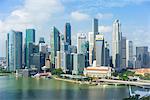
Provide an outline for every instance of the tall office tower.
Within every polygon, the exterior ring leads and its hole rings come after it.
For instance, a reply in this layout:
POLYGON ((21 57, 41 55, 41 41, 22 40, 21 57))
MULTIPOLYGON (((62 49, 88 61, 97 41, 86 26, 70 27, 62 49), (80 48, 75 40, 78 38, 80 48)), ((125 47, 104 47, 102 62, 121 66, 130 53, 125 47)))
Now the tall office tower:
POLYGON ((57 51, 60 51, 60 33, 57 28, 53 27, 51 28, 50 39, 51 53, 51 67, 54 68, 55 68, 55 58, 57 55, 57 51))
POLYGON ((100 34, 96 35, 96 66, 104 66, 105 56, 104 58, 105 53, 104 42, 104 38, 103 34, 100 34))
POLYGON ((22 32, 13 31, 13 30, 9 32, 7 36, 7 39, 8 43, 7 41, 8 45, 7 43, 8 49, 7 47, 8 51, 7 49, 8 57, 8 70, 11 71, 16 71, 16 69, 18 69, 22 68, 22 32))
POLYGON ((136 55, 133 55, 133 69, 137 68, 136 67, 136 55))
POLYGON ((105 41, 105 59, 104 63, 106 63, 103 65, 107 66, 110 66, 110 54, 109 45, 107 41, 105 41))
MULTIPOLYGON (((62 33, 60 36, 60 53, 58 50, 57 54, 57 58, 56 56, 57 60, 56 59, 57 63, 54 65, 56 66, 56 64, 60 66, 60 67, 65 74, 64 60, 64 54, 66 47, 65 49, 64 39, 64 35, 62 33), (59 61, 58 62, 58 60, 59 60, 59 61), (58 63, 59 63, 60 64, 58 64, 58 63)), ((57 66, 57 68, 58 68, 58 67, 57 66)))
POLYGON ((6 51, 6 66, 8 71, 8 41, 7 39, 5 43, 6 45, 6 49, 5 47, 6 51))
POLYGON ((89 64, 92 65, 94 58, 93 59, 94 53, 94 32, 89 32, 88 36, 89 40, 89 64))
POLYGON ((133 68, 133 42, 128 40, 126 40, 126 66, 129 68, 133 68))
POLYGON ((112 40, 112 59, 113 67, 117 67, 116 68, 120 67, 121 61, 121 36, 122 38, 121 34, 122 36, 121 31, 121 25, 119 21, 120 20, 115 20, 113 24, 112 40))
POLYGON ((85 67, 88 67, 89 65, 89 42, 87 40, 84 46, 86 50, 85 55, 85 67))
POLYGON ((86 35, 82 33, 80 35, 80 32, 77 36, 77 53, 80 53, 85 54, 86 52, 87 51, 85 46, 86 42, 86 35))
POLYGON ((92 32, 94 32, 94 36, 95 38, 98 33, 98 19, 94 18, 93 20, 92 27, 92 32))
POLYGON ((62 34, 61 36, 61 40, 60 38, 61 44, 61 48, 60 53, 58 50, 57 53, 57 58, 56 56, 57 60, 56 58, 57 63, 56 64, 57 66, 55 67, 60 68, 62 69, 64 73, 71 73, 72 71, 72 63, 71 59, 72 61, 71 54, 71 50, 69 49, 70 47, 69 48, 70 44, 69 46, 68 42, 65 42, 62 34))
POLYGON ((29 59, 31 58, 29 58, 31 54, 30 55, 29 46, 30 43, 35 43, 35 30, 33 29, 26 29, 26 34, 25 47, 26 47, 25 50, 25 65, 28 69, 30 66, 30 60, 29 59))
POLYGON ((46 53, 47 51, 47 47, 45 43, 44 37, 40 37, 39 42, 39 52, 46 53))
POLYGON ((122 68, 126 68, 127 64, 126 66, 126 37, 122 37, 121 46, 121 66, 122 68))
POLYGON ((74 74, 78 75, 79 74, 83 74, 83 73, 85 66, 85 58, 84 60, 85 56, 84 54, 73 54, 73 69, 72 74, 74 74))
POLYGON ((94 48, 93 52, 94 50, 93 55, 93 59, 96 60, 96 53, 95 40, 97 34, 99 34, 98 29, 98 19, 94 18, 92 24, 92 31, 94 34, 94 48))
POLYGON ((146 46, 142 46, 144 47, 136 47, 136 68, 149 68, 149 56, 148 47, 146 46))
POLYGON ((70 46, 71 44, 71 27, 70 23, 66 23, 65 26, 65 33, 64 38, 65 42, 67 42, 70 46))
POLYGON ((38 68, 36 69, 40 72, 42 67, 46 64, 45 63, 46 54, 42 52, 39 52, 39 47, 38 43, 37 45, 34 43, 29 43, 29 54, 30 54, 29 58, 30 62, 30 66, 28 66, 32 69, 33 68, 38 68))

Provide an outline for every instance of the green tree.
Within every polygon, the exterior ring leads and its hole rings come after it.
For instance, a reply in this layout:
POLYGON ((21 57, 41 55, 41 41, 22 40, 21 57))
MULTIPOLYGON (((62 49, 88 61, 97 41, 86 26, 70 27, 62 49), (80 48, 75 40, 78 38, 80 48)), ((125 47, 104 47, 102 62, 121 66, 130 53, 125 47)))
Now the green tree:
POLYGON ((52 75, 54 75, 61 76, 59 75, 63 74, 63 72, 61 68, 57 68, 59 69, 55 69, 51 71, 52 75))

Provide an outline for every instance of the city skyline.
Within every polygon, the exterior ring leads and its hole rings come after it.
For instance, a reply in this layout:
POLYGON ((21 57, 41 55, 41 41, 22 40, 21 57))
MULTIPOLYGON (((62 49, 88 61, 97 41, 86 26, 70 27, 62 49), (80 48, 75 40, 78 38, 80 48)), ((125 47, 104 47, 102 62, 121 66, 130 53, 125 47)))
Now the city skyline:
POLYGON ((70 22, 72 27, 72 39, 74 43, 72 44, 77 44, 76 37, 77 33, 85 33, 87 34, 92 31, 91 25, 93 17, 98 17, 99 21, 99 31, 103 33, 106 39, 109 43, 110 44, 112 32, 112 24, 114 20, 114 19, 118 18, 121 22, 121 31, 128 39, 133 41, 135 46, 139 46, 143 45, 144 46, 148 45, 149 47, 149 32, 148 28, 150 27, 150 23, 148 11, 148 5, 150 2, 147 0, 141 0, 135 1, 131 0, 125 1, 118 0, 118 2, 112 2, 101 0, 102 1, 96 0, 98 1, 93 2, 89 0, 87 5, 84 1, 76 1, 72 0, 68 2, 65 0, 53 0, 49 1, 47 0, 43 3, 42 4, 42 0, 24 0, 26 1, 20 0, 11 0, 13 1, 6 0, 2 0, 1 3, 3 6, 0 7, 0 31, 1 35, 0 40, 1 41, 0 46, 1 49, 0 56, 5 56, 5 49, 1 47, 5 47, 5 41, 9 30, 12 29, 23 32, 23 41, 25 37, 25 29, 28 28, 35 28, 37 32, 36 43, 39 38, 40 37, 44 37, 46 41, 47 45, 48 43, 49 45, 50 39, 45 37, 50 37, 50 30, 51 26, 56 26, 63 35, 64 31, 64 26, 66 22, 70 22), (34 17, 36 12, 38 11, 39 16, 34 17), (145 37, 145 41, 142 41, 141 36, 145 37), (50 8, 54 10, 55 11, 48 10, 44 10, 50 8), (67 8, 71 6, 72 5, 71 9, 67 8), (38 9, 37 6, 41 6, 38 9), (128 12, 129 9, 132 12, 128 12), (92 2, 91 5, 89 2, 92 2), (5 7, 8 6, 8 8, 5 7), (128 18, 125 17, 128 16, 128 18), (145 33, 144 35, 142 34, 145 33))
POLYGON ((141 100, 149 100, 150 96, 150 29, 150 19, 149 8, 150 0, 75 0, 0 0, 0 76, 0 98, 4 100, 26 100, 30 99, 35 100, 50 100, 48 99, 57 100, 100 100, 98 99, 107 100, 128 100, 132 99, 141 100))

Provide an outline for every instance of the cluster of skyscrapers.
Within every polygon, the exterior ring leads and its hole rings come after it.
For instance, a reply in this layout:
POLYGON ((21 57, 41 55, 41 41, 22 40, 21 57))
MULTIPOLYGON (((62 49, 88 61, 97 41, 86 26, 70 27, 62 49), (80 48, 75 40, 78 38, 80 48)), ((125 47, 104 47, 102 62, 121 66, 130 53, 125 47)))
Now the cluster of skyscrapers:
POLYGON ((148 51, 148 47, 136 47, 136 54, 134 57, 133 50, 133 42, 128 40, 127 39, 126 37, 122 36, 121 28, 121 24, 119 20, 115 20, 113 24, 112 41, 112 57, 110 54, 109 44, 108 43, 105 39, 104 34, 98 31, 98 19, 93 19, 92 24, 92 32, 89 32, 88 35, 84 33, 78 33, 77 36, 77 45, 72 45, 71 36, 71 27, 70 23, 66 23, 65 25, 64 34, 60 33, 58 29, 56 27, 52 27, 50 31, 50 45, 46 44, 43 37, 40 38, 38 44, 36 44, 35 39, 36 34, 34 29, 26 29, 26 33, 25 42, 23 45, 23 36, 22 32, 20 32, 12 30, 7 34, 6 47, 7 69, 10 71, 15 71, 18 69, 35 69, 39 72, 41 71, 43 66, 45 66, 51 69, 56 69, 60 68, 62 69, 64 73, 75 74, 83 74, 84 67, 85 68, 89 66, 92 66, 94 61, 96 61, 96 66, 99 67, 103 66, 107 67, 107 66, 116 68, 120 69, 127 68, 136 68, 149 67, 150 56, 148 51))
POLYGON ((150 66, 149 61, 150 63, 150 56, 148 51, 148 47, 146 46, 144 46, 136 47, 136 54, 134 54, 133 49, 134 49, 133 46, 133 42, 128 40, 127 39, 127 38, 122 35, 121 28, 121 22, 120 24, 119 20, 115 20, 113 24, 112 41, 112 61, 113 67, 120 68, 149 68, 150 66))
POLYGON ((7 65, 7 69, 10 71, 16 71, 18 69, 23 69, 36 68, 39 72, 41 69, 41 67, 45 65, 46 57, 48 55, 48 51, 47 46, 45 43, 44 38, 41 37, 38 44, 35 44, 35 30, 33 29, 26 29, 26 36, 24 46, 23 43, 23 33, 21 32, 16 31, 12 30, 7 34, 6 47, 6 53, 7 65))

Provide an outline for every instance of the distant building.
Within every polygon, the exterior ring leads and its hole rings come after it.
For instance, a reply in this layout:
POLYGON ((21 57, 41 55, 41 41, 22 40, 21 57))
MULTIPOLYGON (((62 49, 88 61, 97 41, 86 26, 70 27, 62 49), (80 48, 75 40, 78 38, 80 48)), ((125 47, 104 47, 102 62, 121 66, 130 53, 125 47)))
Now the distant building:
POLYGON ((22 68, 22 32, 18 32, 18 31, 11 30, 7 35, 7 51, 5 52, 9 53, 7 55, 8 69, 10 71, 16 71, 16 69, 18 69, 22 68))
POLYGON ((61 41, 61 51, 66 52, 70 52, 72 51, 68 49, 71 49, 68 47, 70 47, 68 43, 63 41, 62 43, 61 41))
POLYGON ((119 21, 120 20, 115 20, 113 24, 112 40, 112 62, 114 67, 119 68, 121 64, 121 40, 122 36, 121 29, 121 25, 119 21))
POLYGON ((92 33, 93 31, 95 36, 94 37, 98 34, 98 20, 99 19, 95 18, 91 21, 93 21, 92 24, 92 33))
POLYGON ((71 74, 73 69, 73 64, 72 66, 73 62, 72 60, 73 60, 72 56, 73 55, 67 52, 62 52, 61 55, 61 67, 64 73, 69 74, 71 74))
POLYGON ((73 69, 72 74, 76 74, 76 75, 80 74, 84 74, 83 73, 85 66, 85 55, 83 54, 74 54, 73 57, 73 69))
POLYGON ((61 52, 59 51, 57 51, 57 55, 55 59, 56 60, 55 67, 56 69, 61 68, 61 52))
POLYGON ((57 55, 57 51, 60 51, 60 32, 54 27, 52 27, 51 30, 50 39, 51 53, 51 67, 52 65, 54 69, 55 67, 54 68, 55 65, 55 58, 57 55))
POLYGON ((84 75, 90 77, 96 77, 100 78, 111 77, 111 67, 106 67, 100 66, 102 67, 97 66, 99 67, 90 67, 84 68, 84 75))
POLYGON ((126 66, 126 37, 122 37, 121 44, 121 66, 122 68, 126 68, 127 64, 126 66))
POLYGON ((139 68, 141 69, 137 69, 133 70, 135 71, 135 74, 142 75, 144 76, 146 74, 150 74, 150 68, 139 68))
POLYGON ((35 29, 26 29, 26 33, 25 46, 26 47, 25 50, 25 65, 28 69, 30 65, 30 60, 29 59, 31 58, 29 58, 31 54, 30 55, 29 46, 30 43, 35 43, 35 29))
POLYGON ((85 55, 85 67, 88 67, 90 65, 89 62, 89 43, 90 42, 86 41, 85 45, 84 45, 86 50, 85 55))
POLYGON ((30 63, 29 64, 29 68, 38 68, 36 69, 40 72, 42 67, 45 66, 46 53, 40 52, 39 51, 39 45, 37 45, 34 43, 29 43, 29 48, 28 46, 29 52, 30 56, 29 54, 29 59, 30 63))
POLYGON ((45 66, 48 68, 50 68, 50 55, 48 55, 45 60, 45 66))
POLYGON ((46 53, 47 51, 47 47, 45 43, 44 37, 40 37, 39 42, 39 52, 46 53))
POLYGON ((63 35, 61 35, 61 37, 60 42, 61 40, 60 53, 58 50, 57 53, 58 53, 56 59, 57 57, 57 66, 55 67, 60 68, 62 69, 64 73, 69 74, 71 74, 73 68, 72 67, 72 60, 71 51, 72 53, 71 48, 71 44, 70 46, 68 42, 65 42, 64 37, 63 39, 63 35))
POLYGON ((133 68, 134 64, 134 60, 133 62, 134 59, 133 56, 134 58, 133 53, 133 42, 128 40, 126 40, 126 66, 129 68, 133 68))
POLYGON ((94 34, 94 44, 93 57, 94 61, 96 58, 96 53, 95 40, 97 34, 99 34, 98 29, 98 19, 94 18, 92 24, 92 31, 94 34))
POLYGON ((85 34, 80 34, 80 32, 77 36, 77 53, 80 53, 85 54, 87 50, 85 46, 86 42, 86 38, 87 39, 85 34))
POLYGON ((66 42, 70 45, 71 45, 71 27, 70 23, 66 23, 65 25, 65 29, 64 40, 66 42))
POLYGON ((89 40, 88 39, 89 43, 89 64, 92 65, 94 58, 94 33, 93 32, 89 32, 88 36, 89 40))
POLYGON ((109 43, 108 45, 107 41, 105 41, 105 52, 104 50, 105 54, 105 57, 104 55, 105 61, 104 62, 104 66, 110 66, 110 59, 111 61, 110 56, 109 43))
POLYGON ((40 61, 40 53, 32 53, 30 57, 30 62, 31 60, 30 65, 30 67, 31 69, 36 68, 40 73, 41 68, 40 61))
MULTIPOLYGON (((10 70, 8 68, 8 60, 9 62, 8 57, 8 40, 5 41, 6 46, 5 50, 6 48, 6 68, 7 66, 6 70, 10 70)), ((8 34, 7 37, 8 39, 8 34)))
POLYGON ((71 45, 69 47, 70 50, 68 50, 72 53, 77 53, 77 46, 71 45))
POLYGON ((99 66, 104 66, 105 61, 104 63, 105 60, 105 56, 104 58, 105 54, 105 49, 104 45, 105 47, 104 42, 104 36, 102 34, 98 34, 97 36, 96 34, 96 44, 95 42, 96 50, 96 65, 99 66))
POLYGON ((136 68, 150 68, 149 61, 149 56, 148 47, 146 46, 142 46, 144 47, 136 47, 136 68))

